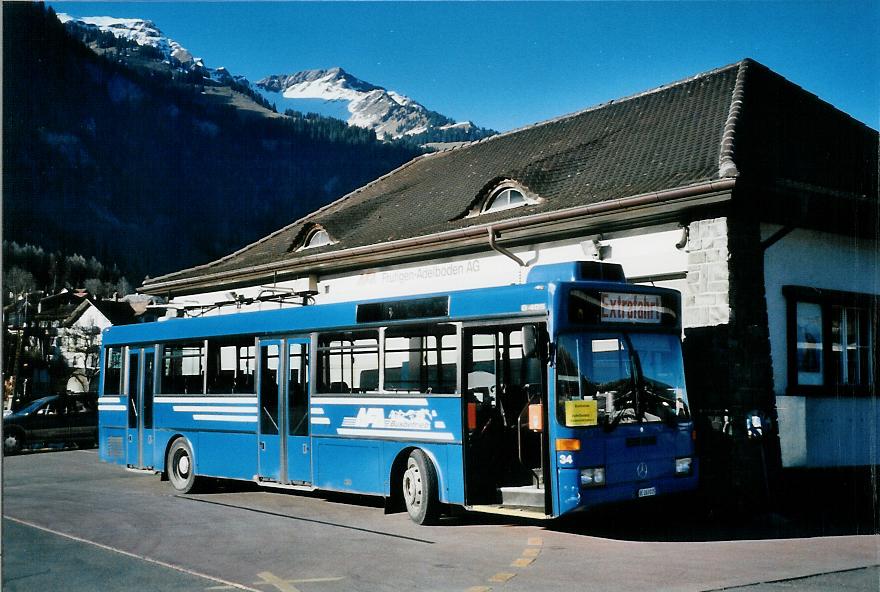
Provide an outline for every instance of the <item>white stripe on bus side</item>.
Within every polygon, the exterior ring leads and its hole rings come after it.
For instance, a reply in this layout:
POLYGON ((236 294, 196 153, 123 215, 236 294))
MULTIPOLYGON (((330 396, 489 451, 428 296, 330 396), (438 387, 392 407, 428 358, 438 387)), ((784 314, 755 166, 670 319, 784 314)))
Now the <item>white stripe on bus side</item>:
POLYGON ((105 405, 98 405, 98 411, 124 411, 127 409, 125 404, 107 404, 105 405))
POLYGON ((174 405, 172 409, 176 412, 190 412, 221 413, 257 413, 258 408, 254 406, 182 406, 174 405))
POLYGON ((258 419, 256 415, 239 416, 235 415, 205 415, 197 414, 193 415, 193 419, 199 421, 212 421, 245 422, 256 423, 258 419))
POLYGON ((453 434, 446 432, 425 432, 402 430, 372 429, 342 428, 337 428, 337 433, 341 435, 363 436, 405 438, 425 440, 454 440, 453 434))
POLYGON ((193 396, 157 396, 153 398, 155 403, 170 403, 185 404, 204 403, 206 404, 211 403, 215 404, 219 403, 236 404, 257 404, 257 397, 253 396, 237 397, 215 397, 193 396))
POLYGON ((408 406, 428 406, 428 401, 424 398, 395 398, 357 397, 315 397, 311 399, 311 404, 326 405, 385 405, 408 406))

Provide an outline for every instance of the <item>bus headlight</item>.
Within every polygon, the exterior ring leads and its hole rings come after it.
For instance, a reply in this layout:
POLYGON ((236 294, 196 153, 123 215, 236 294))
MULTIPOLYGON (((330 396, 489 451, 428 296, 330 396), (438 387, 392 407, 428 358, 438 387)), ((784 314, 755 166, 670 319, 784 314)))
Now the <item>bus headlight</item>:
POLYGON ((692 471, 692 457, 684 457, 675 459, 675 474, 679 476, 683 476, 690 475, 692 471))
POLYGON ((593 487, 604 486, 605 482, 605 467, 594 467, 590 468, 582 469, 580 475, 580 482, 582 487, 593 487))

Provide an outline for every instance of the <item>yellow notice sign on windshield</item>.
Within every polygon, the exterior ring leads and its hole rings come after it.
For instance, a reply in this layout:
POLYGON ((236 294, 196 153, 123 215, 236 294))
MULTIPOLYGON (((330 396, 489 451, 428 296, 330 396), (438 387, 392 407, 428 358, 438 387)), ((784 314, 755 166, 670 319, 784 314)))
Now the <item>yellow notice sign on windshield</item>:
POLYGON ((594 426, 598 424, 598 408, 596 400, 573 400, 565 402, 565 422, 566 426, 571 427, 594 426))

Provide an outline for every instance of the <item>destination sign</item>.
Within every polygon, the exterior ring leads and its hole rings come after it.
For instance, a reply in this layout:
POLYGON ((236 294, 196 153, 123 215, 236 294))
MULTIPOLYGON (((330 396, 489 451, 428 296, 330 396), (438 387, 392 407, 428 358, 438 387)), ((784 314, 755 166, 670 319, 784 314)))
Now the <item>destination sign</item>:
POLYGON ((663 309, 660 295, 649 294, 608 292, 600 292, 600 321, 604 323, 630 323, 661 324, 662 314, 663 309))

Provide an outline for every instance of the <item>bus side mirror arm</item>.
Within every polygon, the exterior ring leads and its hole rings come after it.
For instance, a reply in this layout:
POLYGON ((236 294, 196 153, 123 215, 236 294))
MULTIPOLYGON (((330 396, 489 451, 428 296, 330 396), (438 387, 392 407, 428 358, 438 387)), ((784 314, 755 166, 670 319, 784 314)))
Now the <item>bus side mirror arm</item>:
POLYGON ((536 358, 545 362, 549 358, 547 345, 549 340, 546 331, 540 330, 537 325, 531 324, 522 326, 523 342, 522 346, 523 350, 523 354, 525 358, 536 358))

